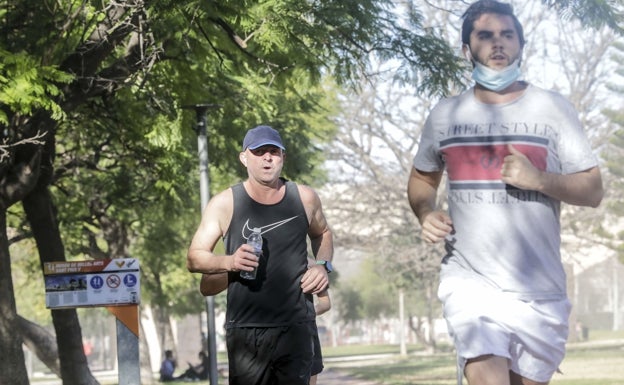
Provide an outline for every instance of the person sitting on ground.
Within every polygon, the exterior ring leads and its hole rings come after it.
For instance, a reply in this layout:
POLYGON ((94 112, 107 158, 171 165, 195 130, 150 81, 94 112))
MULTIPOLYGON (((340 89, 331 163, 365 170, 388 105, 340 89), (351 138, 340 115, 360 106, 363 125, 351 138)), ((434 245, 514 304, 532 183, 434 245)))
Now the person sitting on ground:
POLYGON ((160 371, 160 382, 170 382, 176 380, 173 376, 176 366, 176 362, 173 356, 173 352, 170 350, 165 350, 165 358, 161 364, 160 371))
POLYGON ((199 354, 200 364, 196 365, 192 365, 191 363, 188 363, 189 368, 181 375, 176 378, 178 380, 204 380, 208 379, 209 371, 209 362, 207 354, 203 351, 200 351, 199 354))

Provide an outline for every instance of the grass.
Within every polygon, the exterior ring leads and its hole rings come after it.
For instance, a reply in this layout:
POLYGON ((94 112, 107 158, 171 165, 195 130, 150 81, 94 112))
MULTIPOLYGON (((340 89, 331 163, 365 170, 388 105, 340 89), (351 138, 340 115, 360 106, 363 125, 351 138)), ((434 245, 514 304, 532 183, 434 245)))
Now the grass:
MULTIPOLYGON (((353 356, 358 356, 376 354, 395 354, 399 353, 399 346, 395 344, 381 344, 379 345, 342 345, 334 347, 328 346, 323 346, 323 357, 328 358, 335 358, 353 356)), ((422 350, 422 346, 416 345, 408 345, 407 348, 408 352, 414 352, 422 350)), ((447 350, 449 348, 443 348, 447 350)))
POLYGON ((624 350, 622 345, 613 347, 597 349, 573 349, 568 353, 561 366, 562 374, 556 374, 550 384, 559 385, 621 385, 624 381, 624 350))
MULTIPOLYGON (((449 346, 442 346, 443 353, 425 354, 419 346, 411 345, 407 346, 408 356, 400 357, 398 345, 346 345, 335 347, 323 347, 326 370, 334 370, 354 377, 362 381, 370 381, 383 385, 456 385, 455 357, 449 346)), ((624 385, 624 331, 613 332, 607 331, 592 331, 588 342, 569 345, 567 354, 561 366, 562 374, 554 374, 551 385, 624 385), (618 343, 607 343, 614 340, 618 343)), ((167 383, 173 385, 196 384, 205 385, 210 381, 199 382, 175 382, 167 383)), ((102 385, 113 385, 118 382, 103 382, 102 385)), ((220 378, 218 383, 226 384, 227 380, 220 378)), ((319 384, 323 383, 321 374, 319 384)), ((218 362, 224 362, 220 356, 218 362)))
MULTIPOLYGON (((376 346, 345 346, 324 349, 325 367, 346 373, 363 381, 370 381, 385 385, 456 385, 455 355, 450 352, 431 355, 426 355, 417 351, 417 347, 408 347, 408 355, 402 358, 397 353, 397 345, 381 345, 378 350, 376 346), (340 357, 362 354, 369 354, 396 353, 375 358, 358 360, 341 360, 340 357)), ((551 382, 552 385, 623 385, 624 378, 624 332, 593 331, 589 343, 569 344, 567 355, 561 366, 562 374, 555 374, 551 382), (600 341, 618 339, 618 344, 610 344, 600 341)))
POLYGON ((613 331, 611 330, 590 330, 589 337, 590 341, 596 341, 616 339, 624 339, 624 330, 613 331))
MULTIPOLYGON (((405 358, 400 358, 393 356, 381 359, 344 362, 327 362, 326 367, 346 373, 363 381, 371 381, 385 385, 456 385, 455 356, 451 353, 434 355, 409 355, 405 358)), ((573 350, 569 352, 561 366, 562 374, 555 374, 550 384, 555 385, 622 385, 624 378, 624 350, 621 346, 600 349, 582 350, 573 350)))
POLYGON ((332 369, 339 370, 363 381, 370 381, 386 385, 401 385, 405 384, 416 385, 455 385, 455 357, 449 353, 438 355, 409 355, 403 359, 398 356, 394 356, 380 360, 352 362, 346 365, 334 365, 330 362, 325 364, 326 369, 332 369))

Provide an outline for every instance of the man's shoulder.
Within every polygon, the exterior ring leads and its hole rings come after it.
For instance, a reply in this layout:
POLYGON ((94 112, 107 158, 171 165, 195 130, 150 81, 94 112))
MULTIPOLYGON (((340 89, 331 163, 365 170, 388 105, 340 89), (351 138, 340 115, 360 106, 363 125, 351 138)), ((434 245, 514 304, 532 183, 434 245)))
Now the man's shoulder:
POLYGON ((534 96, 541 95, 539 96, 550 98, 565 100, 569 100, 565 96, 558 91, 553 89, 547 89, 532 83, 528 83, 527 89, 526 91, 529 95, 534 96))
POLYGON ((312 209, 317 208, 322 206, 321 200, 316 190, 309 186, 301 184, 296 185, 299 195, 300 199, 303 205, 307 209, 312 209))
POLYGON ((541 107, 554 113, 560 112, 569 113, 575 113, 575 107, 568 97, 565 96, 556 90, 543 88, 532 84, 531 83, 527 89, 528 99, 533 103, 538 103, 541 107))
POLYGON ((233 206, 234 198, 233 188, 231 187, 218 193, 211 198, 209 205, 214 209, 231 211, 233 206))
POLYGON ((235 186, 231 186, 231 187, 225 189, 221 191, 214 196, 213 196, 212 200, 220 200, 227 199, 232 197, 234 193, 233 192, 235 186))
POLYGON ((458 94, 454 95, 447 96, 440 99, 434 106, 432 112, 436 112, 445 111, 450 108, 456 108, 460 104, 465 103, 469 101, 474 99, 474 87, 471 87, 458 94))
POLYGON ((296 184, 296 187, 299 192, 300 195, 303 199, 304 195, 306 196, 317 196, 315 189, 307 185, 301 184, 296 184))

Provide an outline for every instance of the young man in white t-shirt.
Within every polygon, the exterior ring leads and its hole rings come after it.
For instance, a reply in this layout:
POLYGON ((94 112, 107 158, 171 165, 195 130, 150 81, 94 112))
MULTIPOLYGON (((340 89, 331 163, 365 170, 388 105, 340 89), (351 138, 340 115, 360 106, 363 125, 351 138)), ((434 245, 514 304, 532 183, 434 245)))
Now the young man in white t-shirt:
POLYGON ((465 376, 471 385, 547 384, 564 357, 570 307, 566 292, 566 279, 560 256, 560 202, 583 206, 598 207, 603 195, 602 182, 598 164, 572 105, 560 95, 519 80, 521 56, 525 41, 522 28, 510 5, 491 0, 480 0, 470 6, 464 15, 462 30, 463 53, 472 62, 475 86, 461 95, 445 99, 436 105, 427 119, 408 183, 408 200, 421 225, 423 239, 430 243, 444 242, 446 251, 441 266, 441 279, 438 294, 444 305, 444 314, 458 354, 458 383, 465 376), (448 213, 436 205, 436 194, 445 170, 447 174, 448 213))

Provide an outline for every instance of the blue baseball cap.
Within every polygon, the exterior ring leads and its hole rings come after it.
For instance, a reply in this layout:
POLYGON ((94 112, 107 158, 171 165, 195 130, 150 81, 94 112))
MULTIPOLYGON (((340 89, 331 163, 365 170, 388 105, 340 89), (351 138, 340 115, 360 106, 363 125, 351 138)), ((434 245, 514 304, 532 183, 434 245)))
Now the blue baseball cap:
POLYGON ((260 147, 267 145, 272 145, 280 148, 283 150, 285 150, 280 134, 276 130, 269 126, 261 125, 249 130, 245 136, 243 143, 243 152, 248 148, 254 150, 260 147))

